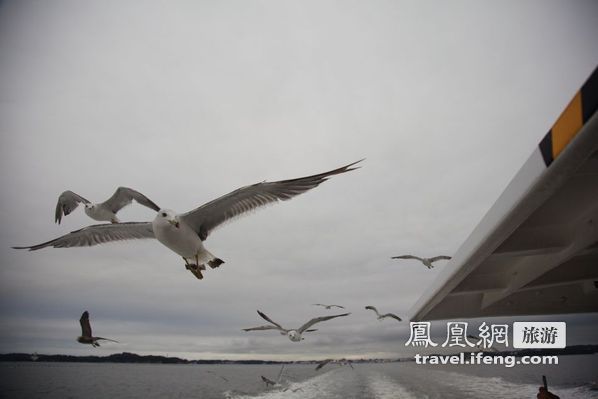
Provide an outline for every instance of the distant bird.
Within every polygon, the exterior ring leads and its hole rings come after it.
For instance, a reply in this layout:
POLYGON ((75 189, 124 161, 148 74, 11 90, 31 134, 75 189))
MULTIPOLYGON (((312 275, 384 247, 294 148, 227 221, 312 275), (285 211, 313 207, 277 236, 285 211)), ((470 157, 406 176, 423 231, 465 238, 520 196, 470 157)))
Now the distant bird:
POLYGON ((423 258, 412 255, 403 255, 399 256, 395 256, 390 259, 415 259, 421 261, 426 267, 430 269, 434 267, 432 263, 439 260, 449 260, 452 258, 449 256, 439 256, 428 258, 423 258))
POLYGON ((97 342, 100 340, 104 340, 118 343, 118 341, 101 337, 92 337, 92 331, 89 319, 89 314, 87 310, 81 315, 80 322, 82 331, 82 335, 77 338, 77 342, 84 344, 90 344, 94 347, 98 347, 101 345, 97 342))
POLYGON ((343 360, 342 362, 341 360, 341 365, 347 365, 351 367, 351 369, 354 369, 354 367, 352 363, 354 363, 350 360, 343 360))
POLYGON ((264 376, 261 376, 262 381, 267 385, 265 386, 273 386, 277 384, 275 381, 271 380, 264 376))
POLYGON ((283 372, 285 368, 285 364, 282 364, 281 368, 278 374, 276 381, 271 380, 264 376, 261 376, 261 379, 265 382, 267 386, 272 386, 280 384, 283 372))
POLYGON ((338 360, 330 359, 325 359, 319 363, 315 369, 316 371, 322 368, 328 364, 331 363, 336 363, 341 366, 345 366, 347 365, 354 369, 353 365, 351 360, 343 359, 338 360))
POLYGON ((261 317, 273 325, 267 325, 243 329, 244 331, 267 330, 279 330, 282 335, 287 335, 290 340, 294 342, 298 342, 304 339, 301 335, 305 332, 311 332, 317 330, 309 330, 309 326, 310 327, 317 323, 333 319, 334 318, 346 316, 351 313, 347 313, 341 314, 314 318, 310 320, 300 327, 296 329, 285 329, 279 324, 270 319, 267 315, 258 310, 257 312, 261 317))
POLYGON ((402 319, 398 316, 392 313, 388 313, 384 314, 381 315, 378 311, 374 306, 369 305, 365 307, 365 309, 372 310, 376 313, 377 317, 378 320, 381 321, 385 318, 389 317, 392 318, 396 319, 398 321, 402 321, 402 319))
POLYGON ((67 216, 78 207, 79 203, 84 203, 84 211, 89 217, 97 221, 108 221, 112 223, 120 223, 116 215, 121 209, 130 204, 134 200, 140 204, 156 211, 161 208, 144 195, 130 188, 124 187, 118 187, 114 194, 107 200, 101 203, 92 203, 83 197, 71 191, 65 191, 59 196, 55 212, 55 222, 60 224, 63 216, 67 216))
POLYGON ((336 307, 341 309, 345 309, 345 307, 340 305, 335 305, 333 304, 329 305, 317 303, 318 304, 313 304, 313 306, 319 306, 324 307, 328 310, 329 310, 333 307, 336 307))
POLYGON ((285 201, 316 187, 332 176, 348 172, 360 168, 352 166, 362 161, 358 161, 331 171, 307 177, 273 182, 263 182, 243 187, 199 207, 187 213, 179 214, 167 209, 160 209, 153 222, 136 222, 109 224, 102 224, 86 227, 41 244, 30 246, 12 248, 35 250, 47 247, 61 248, 91 246, 113 241, 135 239, 155 238, 174 252, 183 257, 186 267, 199 279, 203 278, 201 271, 206 269, 205 263, 214 269, 225 262, 211 254, 203 245, 209 234, 218 226, 234 218, 268 204, 285 201))

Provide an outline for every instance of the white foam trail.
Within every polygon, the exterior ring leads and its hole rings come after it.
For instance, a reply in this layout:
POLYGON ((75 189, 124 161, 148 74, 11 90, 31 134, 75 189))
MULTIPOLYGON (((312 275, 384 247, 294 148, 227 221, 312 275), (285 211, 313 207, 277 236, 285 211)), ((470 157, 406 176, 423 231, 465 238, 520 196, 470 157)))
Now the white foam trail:
POLYGON ((275 387, 268 391, 255 395, 233 395, 228 397, 231 399, 276 399, 281 398, 314 399, 319 399, 329 397, 341 397, 344 386, 342 379, 335 378, 336 374, 343 370, 335 369, 301 382, 287 384, 283 384, 279 387, 275 387), (290 388, 285 392, 282 390, 286 388, 290 388), (292 390, 298 390, 295 392, 292 390))
POLYGON ((389 377, 383 374, 375 373, 377 374, 370 375, 367 380, 368 388, 375 398, 380 399, 429 399, 428 395, 421 393, 413 393, 403 386, 394 381, 389 377))

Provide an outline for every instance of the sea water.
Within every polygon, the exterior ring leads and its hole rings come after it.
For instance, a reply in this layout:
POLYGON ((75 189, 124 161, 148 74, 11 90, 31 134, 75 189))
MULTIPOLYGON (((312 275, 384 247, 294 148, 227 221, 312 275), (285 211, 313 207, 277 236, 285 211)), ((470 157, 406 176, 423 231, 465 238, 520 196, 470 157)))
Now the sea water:
POLYGON ((282 365, 194 365, 80 363, 8 362, 0 363, 0 398, 83 398, 87 399, 106 398, 236 398, 307 398, 322 399, 345 398, 366 399, 423 398, 535 398, 542 381, 541 376, 547 375, 550 390, 564 398, 598 398, 596 383, 598 379, 598 355, 559 356, 559 365, 505 367, 501 366, 422 366, 413 362, 385 363, 355 363, 353 367, 329 364, 317 372, 312 364, 287 364, 281 372, 282 365), (280 377, 277 386, 269 387, 262 381, 261 375, 275 381, 280 377))

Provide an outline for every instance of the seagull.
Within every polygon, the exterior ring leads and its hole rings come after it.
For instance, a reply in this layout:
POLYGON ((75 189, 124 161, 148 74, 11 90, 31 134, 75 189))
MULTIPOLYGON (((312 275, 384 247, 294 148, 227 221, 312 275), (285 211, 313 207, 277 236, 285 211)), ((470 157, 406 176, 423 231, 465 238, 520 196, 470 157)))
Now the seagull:
POLYGON ((439 256, 428 258, 423 258, 412 255, 403 255, 399 256, 395 256, 390 259, 415 259, 420 261, 429 269, 433 268, 432 262, 434 262, 440 260, 449 260, 452 258, 449 256, 439 256))
POLYGON ((285 201, 316 187, 334 175, 345 173, 360 168, 352 167, 361 160, 331 171, 307 177, 273 182, 263 182, 243 187, 188 212, 179 214, 169 209, 160 209, 152 222, 134 222, 92 225, 38 245, 12 248, 21 249, 37 250, 47 247, 61 248, 91 246, 113 241, 135 239, 154 238, 184 259, 186 269, 190 270, 199 280, 203 278, 201 271, 206 269, 205 264, 213 268, 220 266, 224 261, 214 256, 204 247, 203 242, 215 228, 232 219, 262 206, 280 201, 285 201))
POLYGON ((351 365, 352 361, 351 360, 343 359, 338 360, 330 359, 326 359, 322 361, 321 361, 315 369, 316 371, 322 368, 329 363, 333 362, 338 364, 341 366, 349 365, 353 370, 354 368, 352 364, 351 365))
POLYGON ((282 364, 281 368, 278 374, 277 379, 276 381, 271 380, 264 376, 261 376, 261 379, 265 382, 267 386, 272 385, 272 386, 280 384, 280 383, 284 369, 285 369, 285 364, 282 364))
POLYGON ((114 194, 107 200, 101 203, 93 203, 81 196, 69 190, 65 191, 59 196, 55 212, 55 222, 60 224, 63 216, 67 216, 78 207, 79 203, 84 203, 85 213, 91 218, 97 221, 108 221, 112 223, 120 223, 116 215, 121 209, 130 204, 134 200, 140 204, 156 211, 161 208, 144 195, 130 188, 124 187, 118 187, 114 194))
POLYGON ((117 341, 101 337, 93 337, 90 323, 89 318, 89 314, 87 310, 81 315, 80 322, 82 331, 82 335, 77 338, 77 342, 84 344, 90 344, 94 347, 98 347, 101 345, 96 341, 103 340, 119 343, 117 341))
POLYGON ((308 328, 317 323, 329 320, 338 317, 347 316, 351 314, 349 313, 319 317, 311 319, 300 327, 296 329, 285 329, 279 324, 270 319, 267 315, 258 310, 257 312, 261 317, 273 325, 267 325, 244 329, 242 331, 267 330, 279 330, 281 335, 287 335, 290 340, 294 342, 298 342, 304 339, 301 335, 305 332, 310 332, 317 331, 314 329, 311 330, 308 328))
POLYGON ((390 317, 395 319, 398 321, 402 321, 402 319, 398 316, 392 313, 380 314, 379 313, 377 309, 373 306, 369 305, 364 308, 366 309, 372 310, 376 313, 377 317, 378 320, 381 321, 385 318, 390 317))
POLYGON ((273 386, 277 384, 276 382, 271 380, 264 376, 261 376, 262 382, 263 380, 267 387, 268 386, 273 386))
POLYGON ((341 309, 345 309, 345 307, 340 305, 333 305, 335 304, 329 305, 324 304, 316 303, 318 304, 313 304, 313 306, 320 306, 324 307, 328 310, 329 310, 333 307, 336 307, 341 309))

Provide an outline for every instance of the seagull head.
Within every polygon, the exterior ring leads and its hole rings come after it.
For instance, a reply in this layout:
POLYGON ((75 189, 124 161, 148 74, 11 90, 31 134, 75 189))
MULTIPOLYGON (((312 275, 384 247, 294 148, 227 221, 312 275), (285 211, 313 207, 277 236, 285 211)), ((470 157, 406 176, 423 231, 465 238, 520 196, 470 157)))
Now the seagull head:
POLYGON ((180 226, 180 222, 175 212, 171 210, 167 209, 160 209, 156 217, 157 220, 163 223, 167 223, 177 228, 181 227, 180 226))
POLYGON ((288 336, 290 340, 294 342, 298 342, 302 340, 301 334, 294 330, 292 330, 288 332, 288 336))
POLYGON ((94 204, 90 203, 85 203, 84 205, 86 210, 92 210, 94 208, 94 204))

